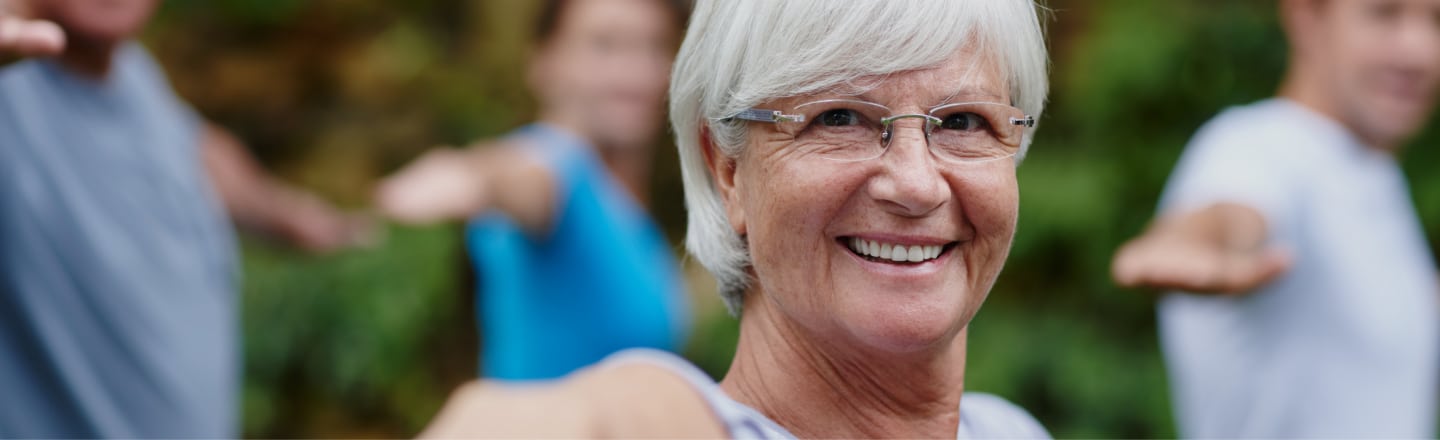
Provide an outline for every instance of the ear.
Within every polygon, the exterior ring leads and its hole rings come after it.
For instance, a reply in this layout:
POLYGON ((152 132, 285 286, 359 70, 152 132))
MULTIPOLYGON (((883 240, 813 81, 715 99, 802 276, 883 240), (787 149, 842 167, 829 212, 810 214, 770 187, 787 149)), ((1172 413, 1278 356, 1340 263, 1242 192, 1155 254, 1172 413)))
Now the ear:
POLYGON ((738 165, 736 160, 727 156, 718 150, 713 141, 708 124, 701 124, 699 136, 699 145, 711 178, 720 196, 725 209, 727 218, 733 230, 741 236, 746 235, 747 231, 744 209, 739 196, 740 192, 737 179, 738 165))
POLYGON ((530 92, 537 98, 548 99, 548 89, 546 85, 552 81, 547 73, 551 72, 551 57, 549 47, 542 44, 537 44, 531 47, 528 59, 524 78, 530 92))
POLYGON ((1295 53, 1308 52, 1313 50, 1311 40, 1317 31, 1323 8, 1329 6, 1318 0, 1279 0, 1279 11, 1282 25, 1290 44, 1293 58, 1295 53))

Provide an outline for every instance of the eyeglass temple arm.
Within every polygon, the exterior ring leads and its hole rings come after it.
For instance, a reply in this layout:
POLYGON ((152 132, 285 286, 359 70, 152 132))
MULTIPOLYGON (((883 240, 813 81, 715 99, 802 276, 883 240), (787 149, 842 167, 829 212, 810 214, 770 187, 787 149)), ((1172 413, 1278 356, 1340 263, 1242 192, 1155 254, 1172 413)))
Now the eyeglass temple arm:
MULTIPOLYGON (((763 122, 804 122, 805 118, 804 115, 796 114, 785 114, 779 110, 756 109, 748 109, 735 114, 732 118, 744 120, 763 122)), ((1023 118, 1010 118, 1010 123, 1017 126, 1032 127, 1035 125, 1035 119, 1032 115, 1027 115, 1023 118)))
POLYGON ((761 122, 804 122, 805 118, 804 115, 796 114, 784 114, 780 111, 776 110, 756 109, 748 109, 735 114, 732 118, 737 119, 761 122))

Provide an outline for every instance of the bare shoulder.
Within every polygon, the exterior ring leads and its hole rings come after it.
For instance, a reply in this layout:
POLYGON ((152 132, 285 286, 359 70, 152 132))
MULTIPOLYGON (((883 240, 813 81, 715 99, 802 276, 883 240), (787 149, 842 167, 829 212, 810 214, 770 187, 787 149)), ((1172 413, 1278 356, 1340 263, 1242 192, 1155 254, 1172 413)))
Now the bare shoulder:
POLYGON ((726 437, 726 430, 703 395, 683 372, 659 363, 637 362, 616 362, 579 373, 576 385, 600 411, 599 415, 602 419, 600 434, 605 437, 662 437, 707 438, 726 437))
POLYGON ((713 438, 726 436, 724 429, 701 394, 681 374, 657 364, 629 362, 601 365, 585 369, 557 381, 520 384, 483 381, 469 383, 457 390, 422 436, 446 438, 463 437, 624 437, 713 438))

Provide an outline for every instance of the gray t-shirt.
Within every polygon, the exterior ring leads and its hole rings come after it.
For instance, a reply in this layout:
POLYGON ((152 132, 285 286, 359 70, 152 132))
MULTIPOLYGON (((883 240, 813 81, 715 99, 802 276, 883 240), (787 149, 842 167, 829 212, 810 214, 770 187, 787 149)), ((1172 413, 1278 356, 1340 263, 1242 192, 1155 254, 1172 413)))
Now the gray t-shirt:
POLYGON ((79 77, 48 60, 30 60, 0 69, 0 395, 0 437, 231 437, 235 434, 238 375, 235 249, 233 234, 204 171, 198 147, 199 119, 171 90, 162 72, 138 43, 127 43, 118 50, 111 74, 101 81, 79 77))
MULTIPOLYGON (((798 438, 780 425, 756 410, 732 399, 702 371, 676 355, 658 350, 638 348, 614 353, 599 364, 603 368, 633 363, 642 363, 662 367, 686 380, 704 398, 731 438, 740 439, 793 439, 798 438)), ((960 420, 957 426, 956 439, 1050 439, 1050 434, 1027 411, 999 397, 983 393, 965 392, 962 397, 960 407, 960 420)))
POLYGON ((1273 245, 1289 251, 1293 262, 1287 273, 1254 292, 1238 296, 1168 294, 1159 303, 1159 326, 1174 398, 1177 424, 1182 437, 1213 438, 1434 438, 1440 370, 1440 282, 1402 173, 1392 155, 1366 146, 1336 122, 1286 99, 1273 99, 1227 110, 1205 125, 1191 141, 1169 181, 1161 207, 1163 213, 1183 213, 1219 202, 1243 203, 1264 215, 1273 245))

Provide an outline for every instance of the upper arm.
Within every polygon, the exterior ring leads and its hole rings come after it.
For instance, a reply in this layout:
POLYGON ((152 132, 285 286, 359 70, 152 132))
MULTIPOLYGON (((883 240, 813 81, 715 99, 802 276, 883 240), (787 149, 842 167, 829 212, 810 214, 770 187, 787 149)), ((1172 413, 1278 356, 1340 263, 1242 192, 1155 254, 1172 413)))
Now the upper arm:
POLYGON ((198 122, 198 136, 200 151, 208 169, 223 164, 235 163, 235 156, 244 148, 239 139, 225 129, 207 121, 198 122))
POLYGON ((1215 243, 1225 249, 1255 249, 1268 240, 1270 226, 1264 213, 1249 204, 1226 201, 1222 201, 1199 207, 1193 210, 1168 214, 1161 217, 1147 235, 1173 235, 1174 240, 1167 240, 1162 236, 1162 241, 1182 241, 1186 239, 1198 239, 1206 242, 1215 243))
POLYGON ((680 376, 662 367, 640 363, 585 368, 558 381, 514 384, 490 381, 475 382, 463 386, 453 395, 421 436, 438 438, 483 437, 533 438, 539 437, 590 438, 719 438, 728 436, 702 396, 680 376))
POLYGON ((602 419, 599 436, 617 438, 656 437, 673 438, 728 438, 726 429, 701 393, 686 378, 662 366, 643 363, 632 363, 591 371, 582 371, 577 377, 576 391, 591 401, 601 411, 596 415, 602 419))
POLYGON ((231 213, 243 213, 255 201, 247 200, 247 181, 253 180, 258 171, 240 142, 233 134, 215 124, 201 120, 198 124, 199 153, 206 173, 214 186, 217 194, 231 213))

